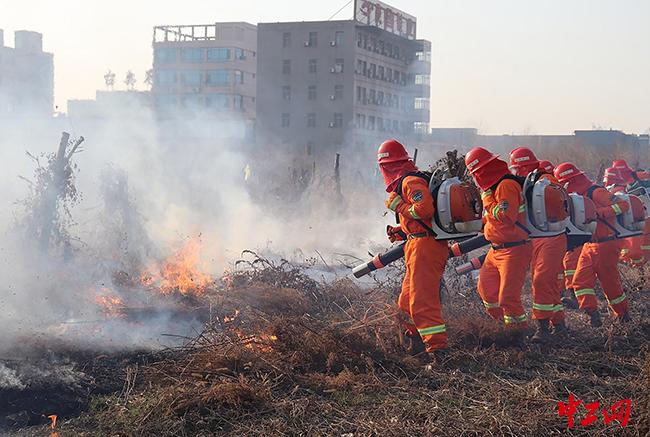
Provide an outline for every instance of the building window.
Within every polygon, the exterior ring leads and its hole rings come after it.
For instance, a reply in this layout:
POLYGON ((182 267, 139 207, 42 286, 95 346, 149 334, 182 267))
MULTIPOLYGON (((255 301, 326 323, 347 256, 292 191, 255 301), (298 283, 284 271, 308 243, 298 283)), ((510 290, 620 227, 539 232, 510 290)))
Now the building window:
POLYGON ((203 96, 199 95, 185 95, 182 99, 182 103, 185 108, 192 109, 199 109, 204 106, 205 106, 204 103, 203 96))
POLYGON ((376 104, 376 92, 374 89, 370 89, 369 92, 369 94, 368 103, 372 104, 376 104))
POLYGON ((208 61, 213 62, 221 62, 226 61, 230 59, 230 49, 226 48, 209 48, 207 51, 207 57, 208 61))
POLYGON ((334 116, 333 123, 333 127, 342 127, 343 123, 343 117, 342 113, 335 113, 334 116))
POLYGON ((391 81, 393 80, 393 71, 392 69, 387 67, 386 69, 386 73, 385 80, 390 82, 391 81))
POLYGON ((235 70, 234 72, 235 84, 244 84, 244 72, 239 70, 235 70))
POLYGON ((176 74, 174 71, 166 70, 161 70, 156 73, 155 79, 158 86, 159 85, 170 85, 175 83, 176 81, 176 74))
POLYGON ((309 38, 307 42, 307 46, 312 47, 316 47, 317 45, 317 32, 309 32, 309 38))
POLYGON ((386 93, 386 106, 391 107, 393 106, 393 101, 392 94, 390 93, 386 93))
POLYGON ((282 44, 283 48, 287 48, 291 47, 291 33, 289 32, 284 32, 283 35, 282 44))
POLYGON ((208 107, 216 109, 222 109, 229 108, 230 104, 230 99, 228 94, 218 94, 209 94, 206 98, 206 102, 208 107))
POLYGON ((193 86, 197 87, 201 85, 202 81, 202 76, 201 72, 197 71, 184 71, 182 74, 182 80, 184 85, 193 86))
POLYGON ((243 96, 241 95, 235 95, 233 99, 233 108, 236 109, 243 110, 244 108, 243 100, 243 96))
POLYGON ((226 86, 230 85, 230 75, 228 70, 211 70, 207 72, 207 84, 211 86, 226 86))
POLYGON ((318 73, 317 72, 317 59, 309 59, 308 64, 308 72, 312 74, 318 73))
POLYGON ((204 62, 204 49, 196 48, 187 48, 181 50, 181 57, 183 62, 195 63, 204 62))
POLYGON ((363 46, 363 33, 359 32, 357 34, 357 47, 362 48, 363 46))
POLYGON ((235 48, 235 59, 240 60, 244 60, 246 59, 246 55, 244 50, 239 48, 235 48))
POLYGON ((394 94, 393 97, 393 106, 397 109, 399 109, 400 105, 399 104, 399 96, 396 94, 394 94))
POLYGON ((431 52, 429 51, 419 51, 417 52, 416 53, 416 59, 419 61, 431 62, 431 52))
POLYGON ((384 104, 384 92, 382 91, 378 91, 377 96, 377 104, 381 106, 385 105, 384 104))
POLYGON ((316 100, 317 97, 316 86, 309 86, 308 89, 308 100, 316 100))
POLYGON ((344 69, 344 59, 340 58, 337 58, 335 61, 334 72, 337 73, 343 73, 344 69))
POLYGON ((417 134, 422 134, 424 135, 429 133, 429 123, 425 122, 417 121, 413 123, 413 131, 417 134))
POLYGON ((283 113, 281 116, 281 126, 284 127, 289 127, 290 125, 290 114, 288 113, 283 113))
POLYGON ((384 74, 385 70, 383 66, 378 66, 378 72, 377 70, 378 75, 378 79, 382 80, 386 79, 385 78, 384 74))
POLYGON ((291 60, 283 60, 282 67, 282 73, 285 74, 291 74, 291 60))
POLYGON ((372 63, 370 63, 370 66, 368 70, 368 77, 372 79, 374 79, 376 76, 376 64, 372 63))
POLYGON ((399 122, 397 120, 393 120, 392 125, 393 123, 393 128, 391 129, 395 132, 399 132, 399 122))
POLYGON ((282 91, 282 95, 284 100, 287 101, 291 100, 291 87, 289 86, 283 86, 282 91))
POLYGON ((368 122, 367 129, 370 130, 375 130, 375 116, 369 116, 368 118, 368 122))
POLYGON ((314 113, 308 113, 307 116, 307 127, 316 127, 316 114, 314 113))
POLYGON ((380 131, 384 131, 384 121, 382 117, 377 117, 377 129, 380 131))
POLYGON ((335 46, 341 46, 343 41, 343 31, 336 31, 334 41, 333 41, 335 46))
POLYGON ((157 48, 154 53, 155 61, 161 63, 173 63, 177 61, 177 54, 178 50, 174 48, 157 48))
POLYGON ((430 76, 425 74, 416 74, 415 77, 415 84, 418 85, 426 85, 430 84, 430 76))
POLYGON ((335 85, 334 90, 334 96, 335 100, 339 100, 343 99, 343 85, 335 85))
POLYGON ((175 107, 177 104, 177 100, 175 95, 160 95, 156 96, 156 101, 158 106, 164 108, 168 108, 175 107))
POLYGON ((400 72, 398 70, 394 70, 393 81, 395 83, 399 83, 400 79, 400 72))
POLYGON ((367 72, 367 61, 357 60, 357 68, 356 73, 365 76, 367 72))
POLYGON ((417 109, 429 109, 430 104, 428 98, 417 98, 416 96, 414 103, 414 108, 417 109))

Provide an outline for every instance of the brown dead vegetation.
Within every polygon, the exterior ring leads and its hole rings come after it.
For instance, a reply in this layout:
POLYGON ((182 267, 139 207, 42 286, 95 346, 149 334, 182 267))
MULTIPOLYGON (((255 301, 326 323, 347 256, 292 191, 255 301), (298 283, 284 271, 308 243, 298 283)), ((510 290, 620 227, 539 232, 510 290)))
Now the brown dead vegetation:
MULTIPOLYGON (((633 399, 630 422, 624 429, 616 422, 604 425, 602 419, 586 428, 578 424, 587 414, 583 406, 577 409, 575 435, 648 435, 650 425, 650 361, 648 351, 650 328, 648 293, 628 288, 634 322, 623 326, 607 321, 602 328, 593 330, 573 311, 568 312, 572 335, 564 342, 541 347, 515 348, 509 334, 485 316, 475 292, 447 287, 445 302, 452 344, 449 356, 427 373, 419 361, 408 356, 400 343, 393 302, 394 284, 380 284, 378 289, 361 289, 346 278, 332 284, 317 284, 292 265, 261 260, 228 274, 224 286, 205 297, 204 304, 211 307, 211 318, 204 331, 185 347, 157 353, 141 364, 126 361, 124 367, 114 370, 115 378, 126 382, 120 394, 93 397, 89 411, 74 419, 60 416, 60 435, 135 436, 189 435, 357 435, 553 435, 567 432, 567 418, 558 416, 557 401, 566 402, 570 392, 585 403, 598 401, 604 409, 622 399, 633 399)), ((38 435, 44 431, 31 429, 19 435, 38 435)), ((637 274, 624 268, 626 282, 637 274)))

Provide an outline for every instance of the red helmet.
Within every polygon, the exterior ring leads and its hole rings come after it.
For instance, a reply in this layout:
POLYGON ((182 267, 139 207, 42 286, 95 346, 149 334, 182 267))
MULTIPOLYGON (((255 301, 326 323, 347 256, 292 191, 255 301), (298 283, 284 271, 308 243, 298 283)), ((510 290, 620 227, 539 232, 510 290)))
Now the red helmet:
POLYGON ((555 177, 559 180, 559 182, 563 184, 580 175, 585 174, 572 163, 566 162, 559 165, 555 168, 554 173, 555 177))
POLYGON ((611 169, 612 168, 629 170, 631 171, 632 170, 627 163, 626 160, 620 159, 622 160, 613 160, 611 169))
POLYGON ((467 168, 471 174, 475 174, 478 170, 482 168, 489 163, 497 159, 498 155, 493 154, 487 150, 481 147, 475 147, 468 152, 465 156, 465 163, 467 168))
POLYGON ((603 182, 606 186, 615 185, 625 185, 625 181, 623 177, 619 168, 611 167, 606 169, 604 175, 603 182))
POLYGON ((526 166, 534 166, 534 168, 537 168, 539 164, 539 161, 532 150, 528 148, 523 147, 519 147, 510 152, 510 168, 518 168, 526 166))
POLYGON ((550 161, 546 160, 542 160, 540 161, 539 162, 539 169, 543 171, 548 173, 553 174, 555 167, 550 161))
POLYGON ((402 144, 396 140, 388 140, 381 144, 377 152, 378 162, 380 164, 403 161, 409 160, 410 159, 406 150, 402 144))

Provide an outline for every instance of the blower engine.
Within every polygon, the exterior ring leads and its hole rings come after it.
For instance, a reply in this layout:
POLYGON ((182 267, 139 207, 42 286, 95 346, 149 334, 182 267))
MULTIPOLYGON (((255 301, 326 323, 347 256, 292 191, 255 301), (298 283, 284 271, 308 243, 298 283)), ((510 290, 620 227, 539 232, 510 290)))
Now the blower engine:
POLYGON ((618 199, 626 201, 631 207, 624 213, 618 216, 615 226, 618 238, 624 238, 634 236, 641 235, 645 226, 646 210, 644 205, 640 198, 634 195, 623 193, 617 193, 613 195, 618 199))
POLYGON ((435 203, 435 211, 431 226, 436 235, 436 239, 443 240, 459 239, 474 236, 483 229, 482 216, 483 207, 480 195, 476 187, 455 177, 446 177, 439 172, 432 174, 429 188, 435 203))
POLYGON ((570 219, 567 224, 568 250, 571 250, 590 241, 597 228, 597 222, 596 207, 593 201, 589 198, 572 192, 569 196, 569 205, 570 219))
POLYGON ((645 187, 642 186, 635 189, 629 191, 628 194, 633 195, 639 198, 643 204, 645 208, 646 218, 650 218, 650 191, 645 187))
POLYGON ((531 232, 530 237, 534 238, 541 237, 549 237, 559 235, 565 232, 568 226, 570 219, 569 195, 563 187, 553 183, 547 179, 539 179, 543 175, 536 170, 528 175, 524 183, 523 188, 524 193, 527 203, 526 228, 531 232))
MULTIPOLYGON (((483 207, 479 192, 474 186, 455 177, 446 177, 443 172, 438 171, 433 174, 429 183, 429 189, 434 200, 435 211, 433 219, 430 223, 425 223, 435 232, 435 238, 439 240, 460 240, 476 236, 482 228, 482 213, 483 207)), ((375 256, 371 261, 359 265, 353 269, 353 273, 356 278, 360 278, 397 260, 404 256, 404 248, 402 244, 383 254, 375 256)))

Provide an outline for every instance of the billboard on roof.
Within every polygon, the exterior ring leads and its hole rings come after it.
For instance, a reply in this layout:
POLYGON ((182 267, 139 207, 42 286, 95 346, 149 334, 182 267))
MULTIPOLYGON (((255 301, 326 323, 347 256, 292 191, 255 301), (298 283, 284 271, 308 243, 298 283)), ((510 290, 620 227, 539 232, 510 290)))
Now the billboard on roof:
POLYGON ((355 4, 354 19, 359 23, 379 28, 410 40, 416 40, 416 33, 417 21, 415 17, 380 1, 376 0, 355 0, 355 4))

